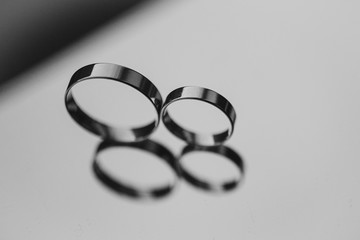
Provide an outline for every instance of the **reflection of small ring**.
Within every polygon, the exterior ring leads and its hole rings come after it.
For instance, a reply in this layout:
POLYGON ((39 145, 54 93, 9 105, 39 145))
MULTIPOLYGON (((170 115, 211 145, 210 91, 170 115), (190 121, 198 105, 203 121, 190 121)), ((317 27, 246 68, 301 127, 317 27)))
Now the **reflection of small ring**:
POLYGON ((162 111, 162 119, 166 127, 175 135, 191 144, 198 145, 208 146, 221 144, 231 136, 233 132, 236 116, 235 110, 229 101, 222 96, 216 92, 212 90, 200 87, 186 86, 188 87, 183 87, 173 90, 167 97, 164 103, 162 111), (200 134, 189 131, 183 128, 171 118, 166 108, 172 103, 184 99, 193 99, 203 101, 209 103, 213 105, 219 109, 226 115, 230 122, 229 128, 224 131, 212 135, 210 134, 200 134))
POLYGON ((160 113, 162 104, 162 98, 158 90, 152 82, 138 72, 125 67, 114 64, 106 63, 98 63, 85 66, 76 71, 73 75, 66 90, 65 99, 66 108, 73 119, 79 124, 86 129, 106 139, 128 142, 133 141, 138 141, 144 139, 150 135, 156 128, 158 126, 160 113), (150 123, 144 126, 130 129, 122 128, 116 128, 108 126, 101 122, 92 118, 81 109, 74 99, 73 95, 71 90, 73 86, 82 81, 83 81, 92 79, 100 79, 111 80, 126 84, 136 89, 148 98, 156 109, 157 115, 155 119, 150 123))
POLYGON ((239 154, 238 154, 233 150, 223 145, 213 146, 200 146, 188 145, 183 149, 180 157, 178 161, 179 169, 181 176, 191 184, 199 188, 209 191, 228 191, 234 189, 242 180, 245 173, 245 170, 243 161, 239 154), (181 158, 185 155, 191 152, 195 152, 196 151, 210 152, 224 156, 235 164, 239 171, 240 177, 237 179, 218 184, 212 184, 200 179, 192 174, 181 164, 181 158))
POLYGON ((100 181, 113 190, 119 193, 124 194, 130 197, 137 198, 157 198, 162 197, 168 194, 172 191, 176 184, 178 179, 178 171, 177 162, 175 156, 166 148, 160 144, 148 139, 140 142, 127 143, 113 142, 104 141, 100 143, 96 151, 95 156, 93 162, 93 170, 100 181), (138 149, 146 151, 155 155, 166 162, 173 170, 175 174, 175 180, 171 183, 149 189, 144 190, 136 187, 131 186, 111 177, 102 167, 99 159, 98 158, 99 153, 104 150, 112 147, 129 147, 138 149))

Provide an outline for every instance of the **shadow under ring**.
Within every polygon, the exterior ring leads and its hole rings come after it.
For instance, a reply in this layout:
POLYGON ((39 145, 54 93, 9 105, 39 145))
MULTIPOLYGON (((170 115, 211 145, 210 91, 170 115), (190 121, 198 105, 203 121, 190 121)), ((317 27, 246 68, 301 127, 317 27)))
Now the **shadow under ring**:
POLYGON ((104 184, 112 190, 120 194, 123 194, 133 198, 159 198, 163 197, 167 195, 174 189, 177 184, 179 177, 179 175, 176 157, 164 146, 154 141, 148 139, 140 142, 129 143, 108 141, 104 141, 100 143, 96 150, 92 166, 95 174, 98 179, 104 184), (99 153, 107 149, 112 147, 128 147, 137 149, 145 151, 156 156, 162 160, 164 160, 167 164, 173 171, 175 178, 173 182, 171 183, 145 189, 130 185, 125 183, 120 180, 114 178, 104 170, 98 157, 99 153))
POLYGON ((83 67, 76 71, 71 78, 65 94, 65 104, 68 112, 73 119, 80 125, 91 132, 105 139, 123 142, 129 142, 140 141, 147 138, 157 127, 159 123, 162 104, 162 98, 160 93, 154 84, 140 73, 126 67, 110 63, 95 63, 83 67), (96 119, 89 116, 78 104, 75 100, 71 89, 77 84, 83 81, 93 80, 91 79, 98 79, 115 81, 121 83, 123 83, 132 87, 144 95, 153 105, 156 111, 156 115, 153 121, 143 126, 132 128, 117 127, 109 126, 96 119))
POLYGON ((242 181, 244 177, 245 173, 245 168, 243 160, 240 155, 230 148, 223 145, 213 146, 203 146, 187 145, 182 151, 178 160, 178 164, 180 176, 192 185, 196 187, 207 191, 216 192, 224 192, 232 190, 238 186, 242 181), (189 169, 185 168, 183 164, 181 163, 181 159, 186 155, 193 152, 200 152, 209 152, 220 155, 224 157, 234 163, 239 173, 239 177, 240 178, 220 183, 210 183, 194 175, 189 169))

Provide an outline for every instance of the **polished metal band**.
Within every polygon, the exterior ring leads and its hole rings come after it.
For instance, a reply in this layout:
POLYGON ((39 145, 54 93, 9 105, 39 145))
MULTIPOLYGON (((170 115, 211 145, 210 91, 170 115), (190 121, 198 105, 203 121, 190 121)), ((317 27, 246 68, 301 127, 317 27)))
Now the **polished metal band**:
MULTIPOLYGON (((225 98, 223 96, 212 90, 200 87, 186 86, 173 90, 167 97, 164 103, 162 111, 162 119, 164 123, 168 130, 178 137, 184 140, 190 144, 206 146, 216 145, 221 144, 225 141, 232 135, 236 118, 236 114, 234 109, 230 102, 225 98), (230 122, 229 126, 226 130, 219 133, 213 134, 203 134, 195 133, 191 131, 187 130, 182 127, 176 122, 171 117, 166 108, 172 103, 184 99, 191 99, 203 101, 213 105, 222 111, 226 115, 230 122)), ((194 117, 193 115, 188 117, 194 117)))
POLYGON ((73 75, 66 90, 65 99, 66 108, 73 119, 84 128, 105 139, 126 142, 139 141, 146 138, 155 130, 159 123, 162 104, 162 98, 158 90, 152 82, 139 73, 131 69, 119 65, 108 63, 98 63, 85 66, 76 71, 73 75), (149 99, 155 108, 157 115, 152 122, 144 126, 129 129, 127 128, 115 127, 109 126, 91 117, 83 111, 75 101, 71 90, 73 86, 82 81, 90 80, 93 79, 102 79, 115 81, 126 84, 136 89, 149 99))
POLYGON ((239 185, 243 179, 245 174, 245 168, 244 163, 240 155, 230 148, 223 145, 213 146, 203 146, 187 145, 182 151, 180 156, 178 160, 178 164, 180 175, 191 184, 196 187, 208 191, 216 192, 220 192, 229 191, 235 188, 239 185), (228 159, 235 164, 239 171, 239 177, 236 179, 228 181, 221 183, 210 183, 206 181, 199 178, 192 174, 190 170, 186 169, 182 163, 182 158, 186 155, 192 152, 197 152, 195 151, 209 152, 213 153, 218 154, 228 159))
POLYGON ((167 195, 173 190, 176 185, 178 181, 179 175, 176 157, 165 147, 159 143, 148 139, 140 142, 126 143, 104 141, 100 143, 96 151, 95 156, 93 162, 93 169, 96 175, 100 181, 112 190, 120 194, 126 195, 126 196, 139 199, 158 198, 163 197, 167 195), (171 169, 173 170, 174 174, 174 180, 170 183, 166 183, 162 186, 158 186, 147 189, 142 189, 136 186, 132 186, 127 183, 121 181, 110 176, 104 169, 98 156, 100 152, 113 147, 128 147, 137 149, 145 151, 155 155, 166 162, 171 169))

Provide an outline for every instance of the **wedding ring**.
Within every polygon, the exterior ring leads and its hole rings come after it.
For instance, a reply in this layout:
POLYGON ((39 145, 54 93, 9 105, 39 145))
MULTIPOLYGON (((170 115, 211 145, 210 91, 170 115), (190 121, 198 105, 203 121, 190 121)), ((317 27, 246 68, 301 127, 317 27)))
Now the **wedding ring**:
POLYGON ((139 73, 129 68, 114 64, 108 63, 95 63, 83 67, 76 71, 73 75, 66 90, 65 99, 65 103, 67 110, 73 119, 84 128, 95 134, 100 136, 105 139, 123 142, 130 142, 142 140, 146 138, 155 130, 159 123, 162 103, 162 98, 158 90, 152 82, 139 73), (110 80, 126 84, 134 88, 145 96, 153 105, 156 111, 156 115, 153 121, 143 126, 131 128, 109 126, 106 124, 92 117, 81 108, 75 100, 73 95, 72 88, 80 82, 91 80, 93 79, 110 80))
MULTIPOLYGON (((178 171, 177 160, 175 156, 165 147, 159 143, 156 142, 149 139, 140 142, 126 143, 104 141, 100 143, 96 151, 95 156, 93 162, 93 168, 94 172, 99 180, 108 187, 112 190, 120 194, 126 195, 126 196, 139 199, 142 198, 158 198, 163 197, 167 195, 173 190, 176 185, 178 181, 179 175, 178 171), (169 183, 166 183, 161 186, 156 186, 145 189, 141 188, 138 186, 134 186, 122 180, 116 179, 106 172, 101 160, 99 159, 98 155, 103 151, 110 148, 114 148, 115 147, 128 147, 144 151, 154 155, 165 161, 169 167, 173 170, 174 174, 174 180, 169 183)), ((126 156, 119 156, 119 160, 120 160, 126 156)))
POLYGON ((191 184, 196 187, 207 191, 218 192, 230 191, 237 187, 243 179, 245 174, 245 170, 244 163, 240 155, 230 148, 223 145, 213 146, 203 146, 187 145, 182 151, 180 156, 178 160, 178 164, 179 170, 181 177, 191 184), (235 164, 237 168, 239 173, 239 177, 233 180, 231 180, 221 183, 209 183, 208 181, 201 179, 193 174, 190 169, 185 168, 184 164, 182 164, 182 158, 186 155, 193 152, 209 152, 220 155, 226 158, 235 164))
MULTIPOLYGON (((180 139, 184 140, 190 144, 196 145, 209 146, 222 144, 225 141, 232 135, 236 118, 236 114, 234 109, 230 102, 224 97, 218 93, 212 90, 206 88, 191 86, 186 86, 173 90, 167 97, 164 103, 161 114, 163 122, 167 129, 180 139), (202 101, 211 104, 223 112, 226 116, 229 121, 228 128, 218 133, 212 134, 196 133, 192 131, 186 129, 173 119, 168 112, 168 107, 174 102, 183 100, 185 99, 190 99, 202 101)), ((196 113, 188 116, 196 118, 196 113)))

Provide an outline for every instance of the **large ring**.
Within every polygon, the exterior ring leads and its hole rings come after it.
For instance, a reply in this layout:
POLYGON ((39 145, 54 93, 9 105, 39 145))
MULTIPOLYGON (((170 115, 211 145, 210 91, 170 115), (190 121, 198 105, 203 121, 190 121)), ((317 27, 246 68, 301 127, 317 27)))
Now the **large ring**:
POLYGON ((102 138, 112 140, 124 142, 140 141, 146 138, 155 130, 159 123, 162 103, 162 98, 158 90, 152 82, 139 73, 131 69, 119 65, 108 63, 97 63, 85 66, 76 71, 73 75, 66 90, 65 98, 65 102, 67 110, 73 119, 79 124, 86 129, 97 135, 101 136, 102 138), (111 127, 94 118, 90 117, 87 113, 82 110, 74 99, 71 88, 78 83, 84 81, 90 80, 92 79, 102 79, 115 81, 129 85, 137 90, 147 97, 155 108, 157 115, 154 120, 144 126, 132 128, 111 127))
MULTIPOLYGON (((93 162, 93 169, 96 176, 100 181, 112 190, 120 194, 125 195, 129 197, 141 199, 152 198, 158 198, 163 197, 169 194, 175 187, 178 181, 179 175, 176 157, 164 146, 154 141, 149 139, 139 142, 127 143, 113 142, 105 141, 101 142, 97 148, 93 162), (133 186, 123 181, 116 179, 106 172, 106 171, 102 166, 100 159, 98 157, 99 153, 107 149, 114 147, 128 147, 137 149, 145 151, 155 155, 166 162, 170 167, 173 171, 175 176, 174 180, 169 183, 165 183, 161 186, 155 186, 147 189, 143 189, 138 186, 133 186)), ((123 158, 123 156, 119 156, 119 158, 123 158)))
POLYGON ((223 145, 215 146, 199 146, 189 145, 184 147, 178 160, 179 171, 181 176, 191 184, 196 187, 207 191, 218 192, 230 191, 237 187, 244 177, 245 173, 245 168, 244 163, 240 155, 230 148, 223 145), (190 169, 185 168, 181 161, 184 156, 192 152, 199 152, 197 151, 207 152, 211 152, 223 156, 229 160, 234 163, 238 170, 239 175, 236 179, 227 181, 222 183, 210 183, 205 180, 201 179, 193 174, 190 169))
POLYGON ((186 86, 173 90, 167 97, 164 103, 162 111, 162 119, 164 124, 170 132, 171 132, 176 136, 184 140, 190 144, 206 146, 217 145, 221 144, 228 139, 232 135, 236 118, 236 114, 234 109, 230 102, 224 97, 218 93, 212 90, 200 87, 186 86), (227 117, 229 121, 229 125, 227 129, 219 133, 213 134, 203 134, 197 133, 187 130, 181 126, 176 122, 171 117, 167 110, 168 106, 172 103, 184 99, 191 99, 203 101, 213 105, 222 111, 227 117))

